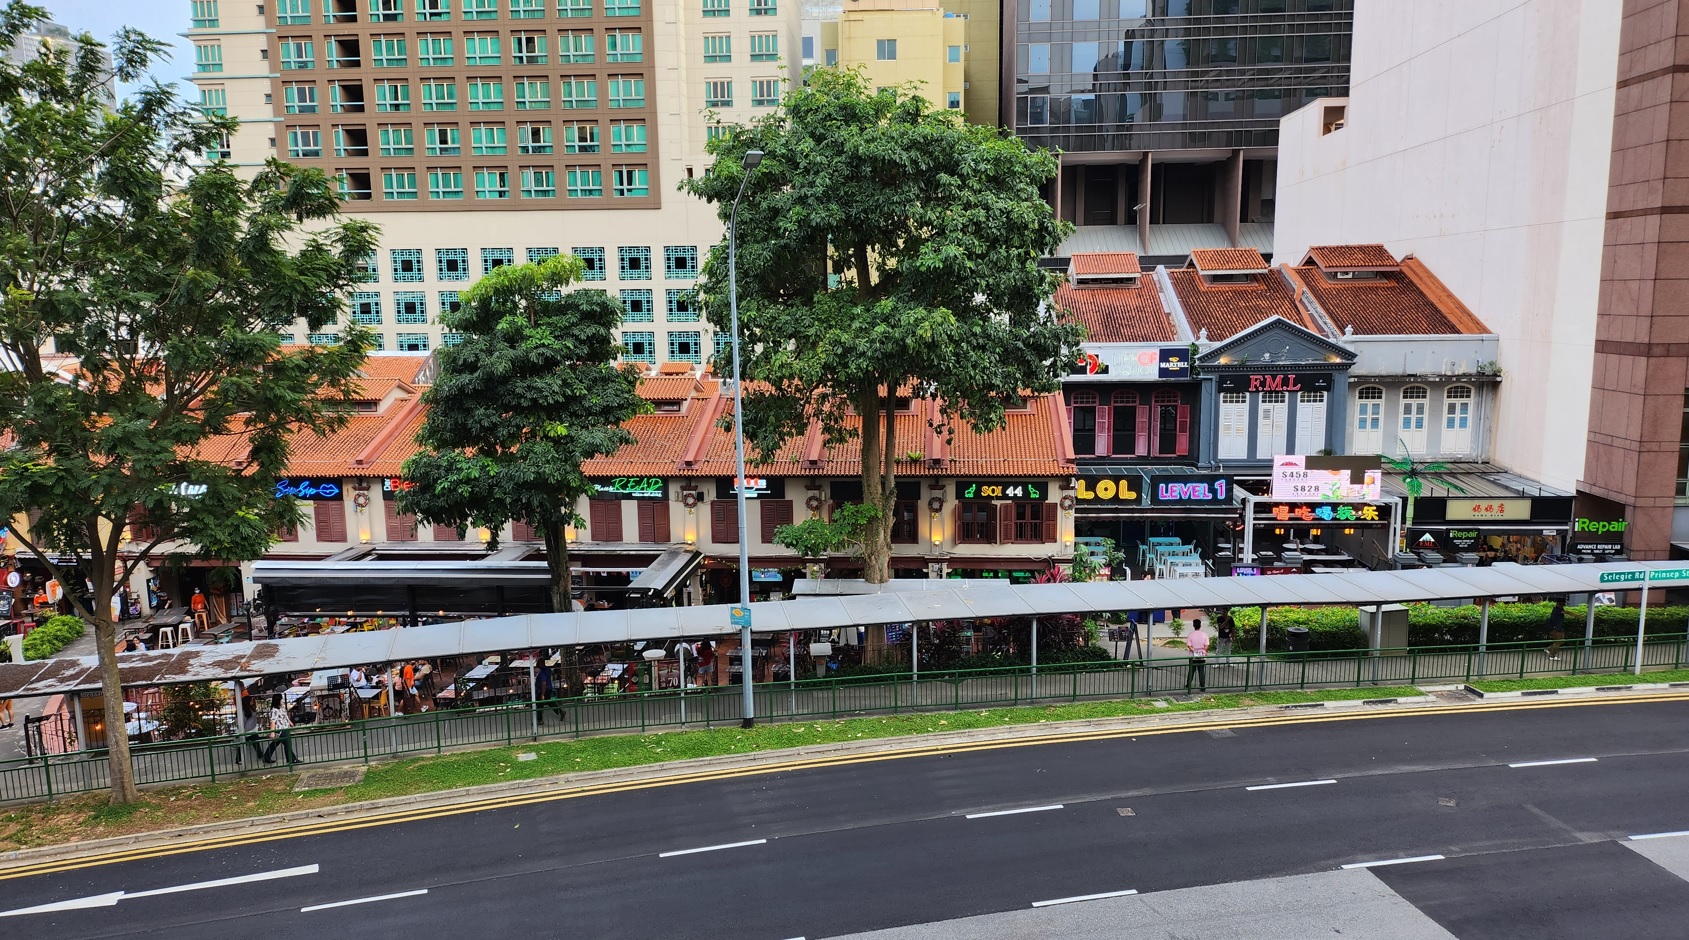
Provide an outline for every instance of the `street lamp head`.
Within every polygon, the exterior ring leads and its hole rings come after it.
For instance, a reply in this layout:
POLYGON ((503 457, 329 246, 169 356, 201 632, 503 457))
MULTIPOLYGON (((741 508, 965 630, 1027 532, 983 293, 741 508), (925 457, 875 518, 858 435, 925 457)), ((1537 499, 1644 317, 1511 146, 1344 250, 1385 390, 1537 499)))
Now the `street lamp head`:
POLYGON ((754 149, 747 151, 744 155, 742 162, 742 168, 748 171, 756 168, 760 163, 764 156, 763 151, 754 149))

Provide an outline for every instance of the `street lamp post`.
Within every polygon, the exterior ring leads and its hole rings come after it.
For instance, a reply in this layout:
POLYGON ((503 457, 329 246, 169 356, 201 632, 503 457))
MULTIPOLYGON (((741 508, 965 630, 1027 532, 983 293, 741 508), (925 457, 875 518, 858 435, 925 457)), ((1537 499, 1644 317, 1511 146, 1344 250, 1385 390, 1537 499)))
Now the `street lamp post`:
MULTIPOLYGON (((738 527, 740 604, 748 609, 751 599, 748 543, 746 479, 740 337, 737 297, 736 252, 736 224, 737 210, 747 184, 763 157, 763 151, 753 149, 746 152, 742 161, 743 177, 731 209, 728 230, 729 244, 730 314, 734 399, 737 521, 738 527)), ((742 689, 742 727, 751 728, 754 724, 754 700, 752 680, 752 639, 750 622, 746 620, 741 627, 742 689)))

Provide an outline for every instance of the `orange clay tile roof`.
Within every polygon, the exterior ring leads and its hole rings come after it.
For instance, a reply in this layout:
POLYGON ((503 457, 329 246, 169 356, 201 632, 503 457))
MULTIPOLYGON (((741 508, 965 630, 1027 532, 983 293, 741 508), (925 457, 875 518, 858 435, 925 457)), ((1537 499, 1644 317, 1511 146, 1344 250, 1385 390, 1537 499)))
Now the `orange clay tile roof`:
POLYGON ((698 380, 690 376, 665 376, 644 377, 640 380, 637 391, 640 396, 650 401, 665 401, 686 400, 699 390, 700 384, 698 380))
POLYGON ((1349 328, 1359 335, 1436 335, 1488 333, 1488 329, 1466 308, 1416 259, 1408 258, 1400 271, 1386 272, 1364 280, 1336 281, 1327 278, 1318 267, 1307 265, 1293 270, 1339 333, 1349 328))
MULTIPOLYGON (((300 434, 293 439, 288 465, 290 474, 298 476, 324 476, 339 477, 351 475, 352 461, 365 450, 391 419, 399 413, 390 408, 387 414, 358 414, 350 417, 345 427, 323 436, 313 433, 300 434)), ((377 475, 366 471, 358 475, 377 475)))
POLYGON ((1250 276, 1250 283, 1213 285, 1204 283, 1198 271, 1190 268, 1167 270, 1168 275, 1191 328, 1197 334, 1206 329, 1208 340, 1218 342, 1276 316, 1316 333, 1323 332, 1298 304, 1292 288, 1275 272, 1250 276))
POLYGON ((368 377, 353 381, 349 397, 355 401, 380 401, 397 388, 405 394, 415 394, 416 388, 406 381, 391 377, 368 377))
POLYGON ((1087 328, 1087 341, 1099 343, 1126 342, 1169 342, 1177 339, 1177 332, 1169 315, 1163 308, 1158 290, 1150 283, 1141 283, 1135 286, 1082 287, 1066 284, 1058 287, 1054 303, 1087 328))
POLYGON ((1204 274, 1211 274, 1229 272, 1261 272, 1266 270, 1268 266, 1264 257, 1259 250, 1252 248, 1228 248, 1226 249, 1195 249, 1190 252, 1189 263, 1204 274))
POLYGON ((1115 253, 1084 253, 1072 255, 1071 261, 1074 275, 1124 275, 1142 273, 1137 255, 1132 252, 1117 252, 1115 253))
POLYGON ((614 454, 583 462, 583 472, 590 476, 669 476, 673 473, 697 420, 705 409, 701 400, 683 414, 649 414, 636 416, 625 423, 624 427, 633 435, 635 442, 624 446, 614 454))
POLYGON ((1382 243, 1361 245, 1312 246, 1301 264, 1305 266, 1310 262, 1325 270, 1383 269, 1396 270, 1400 265, 1382 243))
POLYGON ((367 379, 395 379, 408 383, 415 384, 430 360, 429 355, 370 355, 359 369, 360 374, 367 379))
POLYGON ((398 477, 402 472, 402 463, 419 450, 416 437, 427 415, 427 409, 424 405, 411 412, 407 421, 401 409, 396 407, 389 409, 394 420, 403 420, 404 424, 381 451, 367 465, 349 472, 359 475, 370 475, 382 477, 398 477))

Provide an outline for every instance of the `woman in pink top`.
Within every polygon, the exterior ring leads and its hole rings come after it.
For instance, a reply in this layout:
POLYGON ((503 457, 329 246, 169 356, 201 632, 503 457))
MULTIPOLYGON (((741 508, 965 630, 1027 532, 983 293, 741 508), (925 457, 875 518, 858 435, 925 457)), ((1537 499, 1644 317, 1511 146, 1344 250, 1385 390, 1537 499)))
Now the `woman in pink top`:
POLYGON ((1205 661, 1209 646, 1209 638, 1202 630, 1202 623, 1200 619, 1193 619, 1190 635, 1187 640, 1190 656, 1187 669, 1186 692, 1190 693, 1194 679, 1199 682, 1201 691, 1206 692, 1205 661))

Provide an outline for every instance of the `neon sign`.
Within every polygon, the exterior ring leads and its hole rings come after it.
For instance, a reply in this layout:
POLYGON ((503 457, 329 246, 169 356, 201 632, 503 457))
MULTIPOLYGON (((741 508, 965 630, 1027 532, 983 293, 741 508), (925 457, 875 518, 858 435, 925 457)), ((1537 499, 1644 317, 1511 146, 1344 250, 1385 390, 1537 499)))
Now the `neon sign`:
POLYGON ((1377 507, 1372 505, 1336 505, 1324 504, 1315 506, 1279 504, 1271 507, 1271 514, 1274 521, 1285 522, 1299 521, 1306 522, 1324 521, 1359 522, 1381 522, 1377 507))
POLYGON ((1046 498, 1047 484, 1039 482, 975 481, 960 481, 956 484, 957 500, 1009 499, 1042 500, 1046 498))
POLYGON ((1140 493, 1134 488, 1135 479, 1131 476, 1116 480, 1107 478, 1092 480, 1081 478, 1077 481, 1076 497, 1077 501, 1137 501, 1140 493))
MULTIPOLYGON (((666 488, 664 479, 660 477, 615 477, 606 482, 595 482, 597 493, 603 494, 641 498, 662 498, 666 496, 666 488)), ((766 490, 766 481, 762 481, 761 489, 766 490)), ((753 478, 753 487, 760 482, 753 478)))
POLYGON ((278 481, 275 490, 275 498, 280 499, 289 497, 307 500, 332 500, 341 497, 342 489, 339 483, 331 481, 317 481, 306 478, 295 481, 284 479, 278 481))

